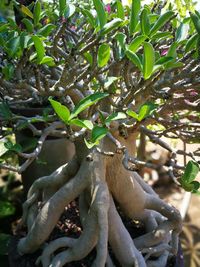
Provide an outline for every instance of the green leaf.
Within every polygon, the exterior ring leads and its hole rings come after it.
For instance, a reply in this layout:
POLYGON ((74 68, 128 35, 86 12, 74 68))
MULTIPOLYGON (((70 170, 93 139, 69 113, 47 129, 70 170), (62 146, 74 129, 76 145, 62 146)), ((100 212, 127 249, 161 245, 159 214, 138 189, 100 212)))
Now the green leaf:
POLYGON ((184 23, 181 23, 177 29, 176 34, 176 38, 174 39, 178 42, 180 42, 186 39, 187 38, 188 30, 188 25, 184 23))
POLYGON ((0 117, 6 120, 10 120, 12 117, 12 113, 9 108, 8 104, 4 102, 0 102, 0 117))
POLYGON ((141 1, 139 0, 135 0, 133 2, 132 0, 131 12, 130 19, 129 30, 131 36, 134 32, 139 20, 139 14, 141 7, 141 1))
POLYGON ((104 84, 104 88, 107 89, 116 81, 120 78, 119 77, 115 77, 111 76, 110 77, 109 76, 104 84))
POLYGON ((145 8, 144 8, 141 13, 140 17, 140 21, 142 34, 148 36, 150 32, 150 24, 148 14, 148 10, 145 8))
POLYGON ((45 64, 49 66, 55 66, 55 63, 53 58, 49 56, 44 56, 42 60, 41 59, 40 64, 45 64))
POLYGON ((167 63, 173 60, 173 57, 166 56, 162 56, 164 57, 160 57, 156 62, 155 65, 162 65, 167 63))
POLYGON ((33 40, 37 55, 38 62, 40 63, 44 57, 45 55, 45 50, 43 42, 37 35, 33 36, 32 35, 32 40, 33 40))
POLYGON ((0 141, 0 159, 8 150, 5 146, 3 141, 0 141))
POLYGON ((25 25, 28 32, 32 33, 34 29, 33 23, 29 20, 29 19, 26 18, 22 19, 22 21, 25 25))
POLYGON ((21 12, 28 16, 29 17, 33 19, 33 13, 28 9, 30 8, 25 7, 27 6, 21 5, 21 12))
POLYGON ((95 28, 96 24, 96 23, 95 19, 93 15, 89 10, 85 9, 81 9, 82 14, 86 17, 90 25, 94 28, 95 28))
POLYGON ((143 75, 145 80, 149 78, 152 74, 155 62, 155 52, 153 47, 150 43, 146 42, 144 42, 144 58, 143 75))
POLYGON ((176 58, 177 56, 177 52, 176 51, 178 44, 179 43, 175 42, 173 43, 172 43, 167 53, 167 56, 170 57, 176 58))
POLYGON ((4 218, 12 215, 15 213, 15 208, 10 202, 6 201, 0 201, 0 218, 4 218))
POLYGON ((16 143, 17 144, 14 144, 10 141, 8 141, 4 143, 4 145, 6 149, 17 153, 22 152, 22 148, 20 144, 16 143))
POLYGON ((93 57, 91 53, 89 52, 85 52, 84 55, 84 57, 92 67, 93 64, 93 57))
POLYGON ((33 13, 34 23, 35 26, 38 25, 39 21, 40 21, 41 13, 41 4, 39 0, 37 0, 35 4, 33 13))
MULTIPOLYGON (((7 234, 1 233, 0 234, 0 255, 8 255, 9 249, 9 244, 11 237, 12 236, 7 234)), ((3 265, 4 267, 4 264, 3 265)))
POLYGON ((20 47, 20 36, 16 36, 16 37, 11 38, 7 44, 7 48, 11 49, 10 50, 9 56, 10 55, 12 57, 15 55, 20 47))
POLYGON ((125 16, 124 8, 122 2, 118 0, 117 0, 116 4, 117 2, 117 17, 123 20, 124 20, 125 16))
POLYGON ((118 58, 121 59, 124 57, 125 53, 125 48, 126 38, 127 36, 123 33, 120 32, 116 34, 114 38, 117 40, 117 50, 116 50, 118 58))
POLYGON ((105 66, 108 62, 110 58, 110 47, 109 45, 104 43, 105 44, 101 44, 99 47, 97 57, 98 67, 100 67, 100 68, 105 66))
POLYGON ((90 130, 94 129, 93 128, 93 125, 91 121, 87 120, 73 119, 69 121, 70 126, 71 125, 75 125, 82 128, 86 128, 90 130))
POLYGON ((126 111, 127 115, 128 115, 133 118, 140 122, 141 121, 153 113, 158 106, 158 105, 151 102, 148 102, 144 104, 140 107, 138 114, 135 112, 129 109, 126 111))
POLYGON ((108 96, 110 94, 106 93, 97 92, 97 93, 92 94, 86 97, 79 102, 75 107, 70 116, 70 120, 75 117, 81 112, 86 109, 90 106, 96 103, 100 100, 108 96))
POLYGON ((75 13, 76 9, 76 8, 72 3, 71 5, 70 3, 66 5, 66 10, 65 8, 64 14, 65 18, 69 18, 75 13))
POLYGON ((193 35, 188 39, 188 40, 185 47, 185 51, 186 53, 189 52, 193 47, 193 50, 195 46, 196 46, 199 34, 197 33, 193 35))
POLYGON ((195 193, 200 187, 200 183, 198 181, 194 181, 191 183, 193 186, 193 193, 195 193))
POLYGON ((53 100, 54 99, 49 98, 49 100, 54 110, 58 116, 63 122, 68 123, 70 116, 70 112, 68 108, 57 101, 53 100))
POLYGON ((153 26, 150 31, 150 36, 152 36, 157 33, 160 28, 166 24, 166 22, 170 20, 174 14, 174 12, 172 11, 167 11, 167 12, 161 15, 158 19, 153 26))
POLYGON ((155 111, 155 109, 159 106, 155 104, 150 102, 148 102, 144 104, 140 107, 138 117, 138 121, 141 121, 147 117, 152 114, 153 111, 155 111))
POLYGON ((48 24, 46 25, 40 29, 39 29, 37 33, 40 35, 45 36, 45 37, 49 36, 49 35, 56 27, 56 26, 52 24, 48 24))
POLYGON ((84 141, 88 149, 90 149, 96 145, 100 144, 99 143, 98 141, 93 143, 89 141, 87 141, 84 137, 84 141))
POLYGON ((169 69, 180 68, 184 66, 184 63, 182 62, 168 62, 165 67, 165 69, 169 69))
POLYGON ((128 46, 128 50, 129 50, 135 53, 143 42, 147 39, 147 36, 143 35, 139 35, 141 36, 138 36, 132 40, 130 44, 128 46))
POLYGON ((102 29, 107 22, 107 15, 105 11, 105 7, 104 6, 103 1, 99 0, 93 0, 93 3, 95 7, 97 14, 100 26, 100 29, 102 29))
POLYGON ((164 32, 158 32, 151 37, 152 40, 160 40, 158 39, 162 40, 161 39, 173 38, 173 36, 171 32, 166 32, 168 31, 164 32))
POLYGON ((66 10, 66 0, 59 0, 59 15, 62 16, 63 15, 65 10, 66 10))
POLYGON ((138 114, 130 109, 129 109, 126 111, 127 115, 128 115, 133 118, 137 120, 138 120, 138 114))
POLYGON ((191 183, 196 177, 199 171, 199 167, 198 163, 195 162, 191 160, 187 163, 183 176, 182 174, 181 180, 185 183, 191 183))
POLYGON ((119 42, 120 47, 123 49, 125 49, 125 44, 126 38, 127 36, 123 33, 120 32, 115 35, 115 39, 119 42))
MULTIPOLYGON (((2 68, 2 72, 6 80, 10 80, 14 75, 15 68, 14 67, 12 64, 7 64, 6 66, 2 68)), ((1 115, 1 110, 0 113, 1 115)))
POLYGON ((138 67, 141 72, 143 67, 141 62, 138 56, 134 53, 128 49, 127 49, 125 53, 126 55, 129 59, 130 61, 131 59, 132 63, 138 67))
POLYGON ((108 34, 108 33, 122 25, 123 21, 119 18, 114 18, 113 20, 105 24, 101 30, 100 36, 101 35, 103 35, 108 34))
POLYGON ((114 113, 110 115, 105 119, 105 123, 110 123, 112 121, 123 119, 127 118, 126 114, 122 112, 117 112, 115 113, 114 113))
POLYGON ((38 143, 38 139, 36 138, 30 137, 26 137, 28 138, 25 138, 21 141, 23 142, 20 142, 22 149, 23 154, 25 152, 29 152, 36 148, 36 147, 38 143))
POLYGON ((190 13, 191 18, 196 30, 198 33, 199 35, 200 33, 200 18, 197 16, 198 15, 191 12, 190 13))
POLYGON ((95 126, 92 131, 91 136, 91 142, 94 143, 101 140, 108 132, 108 129, 104 127, 96 126, 95 126))

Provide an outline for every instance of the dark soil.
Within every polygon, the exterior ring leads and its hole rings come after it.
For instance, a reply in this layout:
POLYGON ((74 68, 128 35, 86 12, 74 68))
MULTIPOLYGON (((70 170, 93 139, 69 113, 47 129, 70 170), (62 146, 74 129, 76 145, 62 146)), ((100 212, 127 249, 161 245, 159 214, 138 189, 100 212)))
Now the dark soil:
MULTIPOLYGON (((66 208, 64 212, 51 235, 50 236, 48 242, 60 237, 66 236, 74 238, 78 238, 82 231, 82 229, 79 217, 79 212, 78 208, 77 201, 72 201, 66 208)), ((19 231, 18 234, 13 237, 10 243, 9 260, 10 267, 36 267, 35 262, 41 253, 41 250, 39 250, 33 254, 21 256, 17 254, 17 245, 19 238, 23 237, 26 233, 26 229, 24 229, 19 231)), ((136 236, 141 235, 143 232, 141 225, 139 225, 128 219, 121 214, 123 220, 125 225, 133 238, 136 236)), ((96 253, 94 249, 87 257, 80 261, 70 263, 65 265, 67 267, 90 267, 95 258, 96 253)), ((174 257, 170 259, 166 267, 184 267, 182 257, 181 249, 180 249, 177 257, 174 257)), ((120 265, 114 256, 110 248, 109 249, 110 254, 116 267, 120 267, 120 265)), ((163 265, 159 267, 164 267, 163 265)), ((59 252, 63 250, 59 250, 59 252)))

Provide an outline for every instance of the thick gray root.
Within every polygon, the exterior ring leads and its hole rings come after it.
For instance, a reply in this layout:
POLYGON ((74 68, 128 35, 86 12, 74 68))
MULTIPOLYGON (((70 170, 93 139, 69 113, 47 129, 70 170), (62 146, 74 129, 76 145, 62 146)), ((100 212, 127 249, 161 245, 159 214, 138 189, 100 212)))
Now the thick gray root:
POLYGON ((94 213, 89 211, 86 221, 85 227, 82 234, 81 235, 78 239, 64 238, 63 238, 60 243, 60 239, 55 240, 50 243, 44 251, 41 258, 43 265, 43 267, 61 267, 65 265, 67 263, 80 260, 88 255, 89 253, 94 247, 97 241, 97 237, 98 227, 96 217, 94 213), (51 260, 51 256, 57 249, 62 247, 67 247, 69 248, 64 251, 60 253, 59 253, 54 257, 52 261, 51 260))
POLYGON ((32 227, 25 238, 22 238, 19 242, 18 247, 18 251, 20 254, 31 253, 37 250, 40 246, 48 237, 52 231, 65 207, 83 191, 88 185, 89 180, 88 179, 90 172, 88 166, 88 162, 84 162, 81 166, 76 176, 72 179, 54 194, 53 197, 48 200, 42 208, 35 221, 32 227))
POLYGON ((135 266, 136 267, 146 267, 146 264, 142 255, 137 249, 134 244, 132 239, 129 233, 125 227, 116 209, 112 196, 110 196, 110 206, 108 214, 109 228, 109 242, 116 257, 122 266, 127 267, 135 266))
POLYGON ((155 231, 155 235, 160 235, 158 234, 164 231, 166 232, 166 229, 172 230, 172 242, 171 240, 172 252, 177 255, 178 247, 178 236, 182 229, 182 219, 180 214, 178 210, 166 203, 162 200, 151 195, 147 195, 146 204, 146 208, 149 209, 159 212, 169 220, 165 221, 159 225, 155 231))
POLYGON ((36 180, 31 187, 28 193, 27 199, 23 205, 23 214, 20 225, 28 224, 27 223, 27 221, 31 221, 33 217, 36 217, 39 211, 38 207, 36 212, 36 207, 39 200, 42 200, 44 203, 61 187, 71 178, 75 175, 78 170, 79 166, 77 161, 74 157, 70 162, 60 167, 50 175, 42 177, 36 180), (31 209, 32 205, 35 205, 34 209, 31 209), (31 211, 34 210, 34 212, 31 211))

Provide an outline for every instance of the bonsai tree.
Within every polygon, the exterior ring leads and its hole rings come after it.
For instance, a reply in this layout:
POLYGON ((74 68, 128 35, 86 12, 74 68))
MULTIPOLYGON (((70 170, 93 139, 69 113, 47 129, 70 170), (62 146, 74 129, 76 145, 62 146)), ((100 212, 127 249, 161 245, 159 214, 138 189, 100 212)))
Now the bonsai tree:
POLYGON ((1 134, 5 141, 5 152, 2 157, 1 168, 22 173, 39 154, 47 136, 62 136, 74 142, 75 152, 73 159, 49 175, 38 179, 31 187, 23 207, 22 225, 27 225, 27 235, 19 240, 18 247, 18 254, 33 253, 45 243, 67 205, 78 197, 81 223, 83 229, 79 239, 64 236, 46 244, 38 261, 42 261, 42 266, 63 266, 67 263, 80 260, 88 255, 92 249, 96 247, 96 257, 92 266, 114 266, 108 251, 108 243, 121 266, 165 266, 170 255, 178 253, 178 237, 181 231, 182 221, 179 211, 163 201, 139 175, 137 171, 146 166, 157 170, 157 165, 146 161, 140 150, 137 154, 136 140, 144 134, 151 142, 158 144, 170 152, 169 166, 164 167, 172 179, 187 191, 198 192, 199 183, 194 180, 199 169, 198 162, 199 150, 192 153, 175 149, 161 137, 182 139, 185 143, 198 142, 200 135, 199 112, 199 54, 200 14, 193 10, 193 6, 187 3, 186 8, 191 10, 191 14, 183 18, 170 4, 160 3, 152 5, 144 5, 138 0, 132 2, 131 6, 125 6, 118 0, 106 5, 101 0, 68 2, 64 0, 49 3, 37 1, 28 5, 13 3, 22 16, 20 26, 11 18, 0 24, 1 62, 0 87, 2 100, 0 106, 2 130, 1 134), (19 144, 6 140, 7 135, 25 127, 29 128, 39 139, 32 153, 26 153, 19 144), (31 105, 51 105, 55 113, 51 114, 45 111, 43 116, 28 117, 16 115, 9 106, 27 106, 31 105), (140 236, 132 238, 120 216, 119 211, 131 219, 143 223, 145 230, 140 236), (11 166, 10 159, 5 156, 8 151, 24 158, 25 162, 20 166, 11 166), (176 159, 177 154, 185 154, 191 158, 186 167, 179 164, 176 159), (41 131, 34 122, 43 122, 45 126, 41 131), (57 252, 61 247, 65 250, 57 252))

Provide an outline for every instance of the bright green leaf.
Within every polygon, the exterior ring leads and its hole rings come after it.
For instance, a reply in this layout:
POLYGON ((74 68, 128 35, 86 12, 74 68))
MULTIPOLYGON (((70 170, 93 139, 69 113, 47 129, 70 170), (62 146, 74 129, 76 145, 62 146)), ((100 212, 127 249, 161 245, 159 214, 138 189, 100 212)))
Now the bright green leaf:
POLYGON ((61 17, 66 9, 66 0, 59 0, 59 13, 61 17))
POLYGON ((166 32, 168 31, 164 32, 157 32, 157 33, 153 35, 151 39, 154 40, 158 40, 170 38, 173 38, 173 36, 171 32, 166 32))
POLYGON ((144 58, 143 75, 145 80, 149 78, 152 74, 155 62, 155 54, 153 46, 149 43, 148 42, 144 42, 144 58))
POLYGON ((141 13, 140 17, 140 21, 142 34, 148 36, 150 32, 150 24, 149 20, 148 11, 146 8, 144 8, 141 13))
POLYGON ((198 33, 199 35, 200 33, 200 19, 197 15, 197 14, 191 12, 190 14, 191 18, 196 30, 198 33))
POLYGON ((138 114, 130 109, 129 109, 126 111, 127 115, 128 115, 133 118, 137 120, 138 120, 138 114))
POLYGON ((132 3, 131 10, 130 21, 129 28, 130 34, 131 36, 134 32, 139 20, 139 14, 141 7, 141 1, 139 0, 133 0, 132 3))
POLYGON ((37 55, 38 62, 40 63, 44 57, 45 55, 45 50, 43 42, 37 35, 33 36, 32 35, 32 40, 33 40, 37 55))
POLYGON ((93 0, 93 1, 97 14, 100 26, 100 29, 102 29, 107 22, 107 16, 103 2, 104 1, 98 0, 93 0))
POLYGON ((108 129, 104 127, 96 126, 95 126, 92 131, 91 136, 91 142, 93 143, 99 141, 108 133, 108 129))
POLYGON ((126 114, 122 112, 117 112, 115 113, 114 113, 110 115, 105 119, 105 123, 110 123, 112 121, 123 119, 127 118, 126 114))
POLYGON ((129 50, 135 53, 143 42, 147 39, 147 36, 143 35, 139 35, 141 36, 138 36, 132 40, 130 44, 128 46, 128 50, 129 50))
POLYGON ((73 119, 69 121, 70 126, 71 125, 75 125, 82 128, 86 128, 90 130, 94 129, 93 128, 93 125, 91 121, 87 120, 73 119))
POLYGON ((185 51, 186 53, 190 51, 192 48, 193 50, 195 46, 196 46, 198 38, 198 33, 197 33, 193 35, 188 39, 188 40, 185 47, 185 51))
POLYGON ((22 18, 22 21, 25 25, 28 32, 32 33, 34 29, 33 23, 29 20, 31 19, 24 18, 23 20, 22 18))
POLYGON ((188 30, 189 29, 187 24, 181 23, 177 29, 176 34, 176 38, 174 39, 178 42, 180 42, 186 39, 187 38, 188 30))
POLYGON ((138 56, 134 53, 128 49, 127 49, 125 53, 126 55, 129 59, 130 61, 131 59, 132 63, 138 67, 141 72, 142 70, 142 64, 138 56))
POLYGON ((44 56, 42 60, 41 59, 40 64, 45 64, 49 66, 55 66, 55 63, 53 58, 49 56, 44 56))
POLYGON ((150 31, 150 36, 152 36, 157 33, 159 29, 163 26, 171 19, 174 14, 174 12, 172 11, 167 11, 167 12, 161 15, 158 19, 153 26, 150 31))
POLYGON ((162 56, 164 57, 160 57, 156 62, 155 65, 162 65, 167 63, 173 60, 173 57, 166 56, 162 56))
POLYGON ((79 102, 75 107, 70 116, 70 120, 75 117, 81 112, 86 109, 90 106, 96 103, 100 100, 108 96, 110 94, 106 93, 96 92, 98 93, 95 93, 86 97, 79 102))
POLYGON ((122 25, 123 21, 119 18, 114 18, 113 20, 107 23, 102 27, 101 32, 100 34, 103 35, 107 34, 113 30, 116 29, 122 25))
POLYGON ((140 107, 138 117, 138 121, 141 121, 147 117, 152 114, 153 111, 155 111, 155 109, 159 106, 155 104, 150 102, 148 102, 144 104, 140 107))
POLYGON ((54 110, 58 116, 63 122, 68 123, 68 122, 70 116, 70 112, 68 108, 57 101, 53 100, 54 99, 49 98, 49 100, 54 110))
POLYGON ((199 171, 199 167, 198 163, 195 162, 191 160, 187 163, 184 174, 182 175, 181 180, 185 182, 186 183, 191 183, 196 177, 199 171))
POLYGON ((35 4, 33 13, 34 23, 35 26, 39 23, 41 15, 41 5, 40 0, 37 0, 35 4))
POLYGON ((100 68, 105 66, 108 62, 110 58, 110 47, 109 45, 104 43, 105 44, 101 44, 99 47, 97 57, 98 67, 100 67, 100 68))
POLYGON ((38 30, 38 34, 46 37, 56 28, 56 26, 52 24, 48 24, 46 25, 40 29, 38 30))
POLYGON ((117 17, 123 20, 125 18, 125 14, 123 5, 121 1, 117 0, 117 17))
POLYGON ((84 16, 85 16, 92 27, 95 28, 96 24, 96 23, 95 19, 93 15, 90 11, 86 9, 82 9, 81 11, 84 16))

